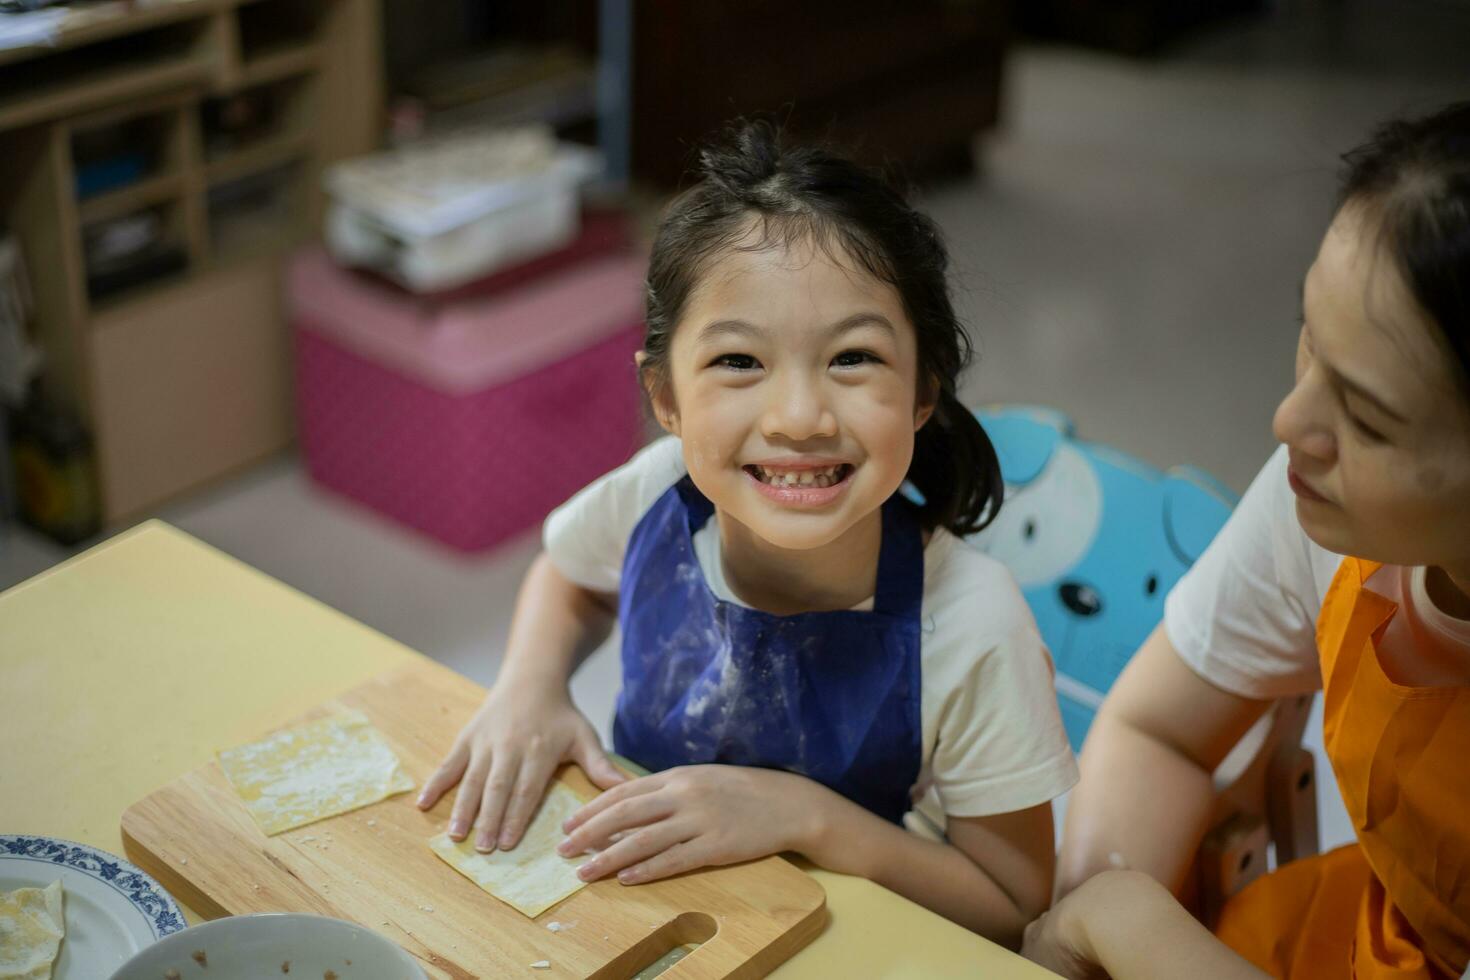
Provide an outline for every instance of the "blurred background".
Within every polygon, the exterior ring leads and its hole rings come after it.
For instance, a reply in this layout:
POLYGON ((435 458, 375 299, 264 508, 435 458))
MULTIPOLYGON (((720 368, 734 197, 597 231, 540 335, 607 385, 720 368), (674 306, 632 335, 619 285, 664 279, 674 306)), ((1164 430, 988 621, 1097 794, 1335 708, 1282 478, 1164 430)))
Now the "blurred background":
MULTIPOLYGON (((1290 380, 1301 279, 1331 214, 1335 162, 1381 119, 1470 96, 1470 4, 1459 0, 918 0, 914 2, 563 0, 509 5, 468 0, 168 0, 61 4, 0 2, 0 397, 5 404, 0 476, 0 588, 7 588, 144 519, 157 516, 487 685, 497 669, 515 592, 549 508, 632 452, 645 426, 630 362, 639 340, 641 257, 662 202, 684 182, 696 146, 735 114, 768 114, 797 134, 834 140, 912 184, 952 246, 957 304, 981 352, 961 391, 969 405, 1019 401, 1060 409, 1081 433, 1159 467, 1193 463, 1240 493, 1273 449, 1269 418, 1290 380)), ((604 650, 573 680, 574 695, 605 733, 617 684, 617 658, 604 650)), ((1324 845, 1349 835, 1330 780, 1323 779, 1324 845)))

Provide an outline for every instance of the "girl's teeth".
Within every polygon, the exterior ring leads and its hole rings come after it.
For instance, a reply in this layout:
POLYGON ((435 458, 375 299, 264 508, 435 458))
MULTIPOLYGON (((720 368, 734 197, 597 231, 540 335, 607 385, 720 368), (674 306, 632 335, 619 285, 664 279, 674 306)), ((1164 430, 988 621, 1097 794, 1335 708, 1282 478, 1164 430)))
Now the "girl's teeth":
POLYGON ((831 467, 824 470, 811 470, 796 472, 773 472, 763 468, 758 468, 759 476, 770 485, 780 487, 814 487, 825 488, 834 485, 838 480, 839 467, 831 467))

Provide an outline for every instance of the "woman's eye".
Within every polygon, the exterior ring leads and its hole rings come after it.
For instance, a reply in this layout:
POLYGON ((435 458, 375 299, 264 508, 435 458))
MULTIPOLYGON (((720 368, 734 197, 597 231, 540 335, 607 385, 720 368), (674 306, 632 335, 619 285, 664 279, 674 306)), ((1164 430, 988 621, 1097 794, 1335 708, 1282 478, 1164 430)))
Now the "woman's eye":
POLYGON ((856 367, 868 363, 877 363, 878 359, 871 352, 854 350, 842 352, 833 359, 832 364, 839 367, 856 367))
POLYGON ((756 368, 760 365, 752 356, 743 354, 726 354, 718 357, 712 362, 712 366, 716 366, 738 371, 748 371, 756 368))
POLYGON ((1382 433, 1368 425, 1355 416, 1349 415, 1349 418, 1354 428, 1368 440, 1375 443, 1382 443, 1387 442, 1387 438, 1382 433))

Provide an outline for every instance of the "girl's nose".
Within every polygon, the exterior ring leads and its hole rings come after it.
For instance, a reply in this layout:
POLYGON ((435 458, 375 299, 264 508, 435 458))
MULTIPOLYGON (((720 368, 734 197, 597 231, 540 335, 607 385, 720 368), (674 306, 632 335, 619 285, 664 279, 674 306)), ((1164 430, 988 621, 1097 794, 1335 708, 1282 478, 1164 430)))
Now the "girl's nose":
POLYGON ((783 384, 770 385, 771 395, 762 417, 762 433, 769 437, 780 436, 795 441, 835 436, 837 432, 836 418, 818 386, 804 381, 790 381, 783 384))
POLYGON ((1273 418, 1273 432, 1277 439, 1294 451, 1325 464, 1336 461, 1337 439, 1331 423, 1331 394, 1310 369, 1299 380, 1278 407, 1273 418))

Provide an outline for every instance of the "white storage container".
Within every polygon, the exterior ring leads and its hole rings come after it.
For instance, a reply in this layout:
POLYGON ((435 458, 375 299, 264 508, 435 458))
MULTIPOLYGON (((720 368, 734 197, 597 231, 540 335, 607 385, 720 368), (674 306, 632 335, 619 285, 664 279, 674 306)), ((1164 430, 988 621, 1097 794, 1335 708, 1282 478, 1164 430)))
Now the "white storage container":
POLYGON ((334 258, 345 265, 370 267, 416 292, 433 292, 456 287, 504 267, 570 243, 579 230, 579 186, 602 169, 597 152, 558 141, 542 127, 461 134, 338 164, 327 171, 324 180, 331 202, 326 216, 325 241, 334 258))

